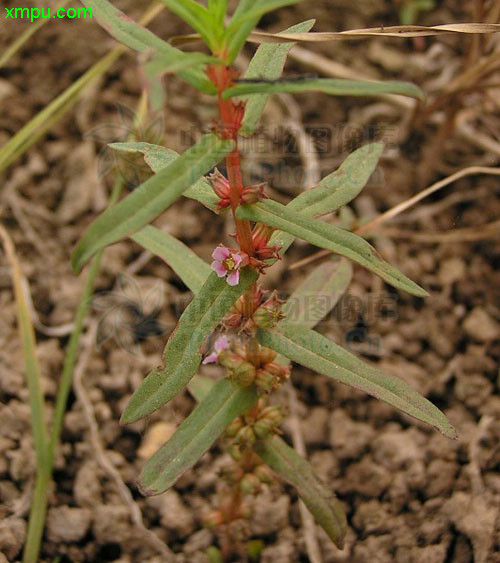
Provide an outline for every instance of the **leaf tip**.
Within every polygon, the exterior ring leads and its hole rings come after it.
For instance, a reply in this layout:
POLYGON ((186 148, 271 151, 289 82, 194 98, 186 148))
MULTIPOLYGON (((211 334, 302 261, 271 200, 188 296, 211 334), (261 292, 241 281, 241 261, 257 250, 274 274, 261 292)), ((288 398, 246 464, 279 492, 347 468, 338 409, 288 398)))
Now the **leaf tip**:
POLYGON ((140 478, 136 481, 136 485, 139 491, 142 495, 147 497, 154 496, 158 494, 159 494, 158 490, 148 487, 144 484, 140 478))
POLYGON ((81 260, 80 254, 77 247, 72 253, 71 256, 71 268, 74 275, 79 275, 83 267, 81 260))

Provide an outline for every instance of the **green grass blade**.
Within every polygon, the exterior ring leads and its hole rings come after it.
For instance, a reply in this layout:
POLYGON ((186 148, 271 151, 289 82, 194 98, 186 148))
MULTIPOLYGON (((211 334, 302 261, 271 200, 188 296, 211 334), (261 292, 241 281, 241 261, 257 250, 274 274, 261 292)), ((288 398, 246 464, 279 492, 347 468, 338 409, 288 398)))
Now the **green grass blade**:
MULTIPOLYGON (((180 61, 185 59, 186 53, 172 46, 138 23, 133 20, 106 0, 82 0, 83 4, 88 8, 92 9, 93 16, 102 27, 114 38, 131 49, 141 52, 153 51, 171 59, 176 58, 180 61)), ((188 68, 178 71, 179 76, 197 88, 207 93, 215 93, 215 88, 203 73, 202 64, 199 68, 188 68)))
POLYGON ((72 255, 72 264, 75 272, 80 271, 84 264, 99 250, 118 241, 142 228, 158 216, 177 200, 185 191, 210 170, 227 154, 231 151, 234 145, 233 141, 221 140, 211 133, 203 137, 198 143, 164 168, 157 174, 139 186, 129 195, 117 204, 100 215, 90 226, 76 247, 72 255))
POLYGON ((316 521, 323 529, 338 548, 342 549, 347 526, 346 518, 341 505, 331 490, 323 484, 315 474, 310 464, 283 440, 279 436, 275 435, 262 441, 257 442, 254 446, 254 451, 281 477, 296 488, 300 497, 314 517, 316 521))
MULTIPOLYGON (((179 157, 179 154, 172 150, 162 146, 141 142, 122 142, 120 143, 113 143, 108 146, 113 149, 126 152, 134 153, 139 152, 143 154, 146 163, 154 173, 158 173, 169 164, 179 157)), ((217 204, 218 198, 208 181, 203 177, 192 186, 185 191, 183 195, 190 198, 198 201, 212 211, 218 213, 218 208, 217 204)))
POLYGON ((452 438, 456 437, 456 432, 441 411, 402 380, 392 375, 387 374, 370 365, 363 362, 355 356, 315 331, 304 329, 300 327, 283 323, 275 331, 260 331, 258 337, 261 344, 273 349, 293 361, 335 380, 365 392, 391 405, 409 415, 419 420, 434 426, 446 436, 452 438))
POLYGON ((38 559, 47 506, 48 491, 50 478, 50 468, 48 446, 48 435, 45 417, 45 402, 40 382, 41 375, 36 353, 36 345, 35 334, 24 292, 21 270, 12 240, 5 229, 0 224, 0 239, 3 243, 4 249, 11 267, 19 334, 22 346, 28 390, 32 433, 36 456, 36 480, 34 497, 31 507, 27 538, 24 553, 24 563, 35 563, 38 559))
POLYGON ((40 383, 41 378, 40 369, 36 354, 36 343, 35 334, 23 288, 21 268, 19 264, 13 242, 5 229, 0 224, 0 239, 3 243, 4 249, 11 267, 19 335, 22 347, 25 366, 26 378, 28 387, 32 429, 37 461, 38 466, 42 467, 46 464, 48 439, 45 412, 44 398, 40 383))
POLYGON ((347 289, 352 279, 352 265, 346 260, 335 261, 325 263, 313 270, 293 293, 285 303, 282 310, 286 317, 283 322, 311 329, 315 327, 335 306, 347 289))
POLYGON ((142 493, 148 496, 160 494, 170 488, 181 475, 195 464, 220 436, 233 419, 237 417, 256 403, 259 398, 254 387, 244 388, 235 385, 226 379, 217 382, 209 393, 192 412, 188 418, 184 420, 169 441, 163 446, 146 462, 138 481, 138 485, 142 493))
MULTIPOLYGON (((73 106, 86 89, 90 85, 107 71, 111 66, 125 51, 125 47, 119 46, 106 55, 79 78, 68 88, 58 96, 19 131, 0 149, 0 173, 23 154, 52 128, 73 106)), ((148 10, 141 20, 145 22, 150 21, 159 12, 156 4, 148 10)))
POLYGON ((376 274, 389 284, 406 291, 411 294, 422 297, 428 295, 426 291, 397 270, 383 259, 378 253, 367 241, 352 233, 335 226, 313 218, 305 217, 301 214, 291 211, 285 206, 271 200, 254 205, 240 206, 236 214, 239 218, 259 222, 287 232, 316 246, 327 249, 356 262, 376 274))
MULTIPOLYGON (((0 69, 21 49, 32 36, 50 20, 49 18, 44 18, 31 23, 19 37, 8 47, 4 51, 0 57, 0 69)), ((71 0, 65 0, 56 6, 55 11, 63 8, 69 4, 71 0)))
POLYGON ((174 271, 191 291, 195 294, 199 293, 212 271, 209 265, 200 258, 187 246, 171 235, 152 226, 147 226, 130 237, 134 241, 157 256, 163 259, 174 271))
POLYGON ((100 76, 105 73, 124 51, 123 47, 118 47, 104 57, 41 111, 6 143, 0 150, 0 173, 24 153, 37 141, 68 112, 89 85, 100 76))
POLYGON ((425 96, 421 89, 410 83, 395 81, 358 81, 341 79, 318 78, 298 81, 267 83, 241 83, 226 90, 223 95, 224 99, 240 96, 255 94, 292 93, 320 92, 337 96, 374 96, 382 94, 399 94, 423 100, 425 96))
POLYGON ((239 285, 232 287, 227 284, 225 279, 218 278, 213 272, 201 290, 190 303, 182 315, 176 328, 168 340, 164 353, 165 367, 153 370, 133 395, 121 419, 122 424, 131 423, 155 411, 169 401, 186 386, 198 370, 202 357, 202 346, 209 334, 213 331, 237 300, 257 280, 257 274, 246 269, 241 272, 239 285))
MULTIPOLYGON (((245 79, 255 78, 276 79, 281 76, 288 54, 294 43, 289 43, 265 44, 260 45, 250 63, 247 71, 245 75, 245 79)), ((246 105, 244 119, 241 127, 239 133, 244 136, 250 136, 255 130, 269 98, 267 94, 250 96, 246 101, 246 105)), ((292 26, 281 33, 308 32, 313 26, 316 20, 309 20, 292 26)))

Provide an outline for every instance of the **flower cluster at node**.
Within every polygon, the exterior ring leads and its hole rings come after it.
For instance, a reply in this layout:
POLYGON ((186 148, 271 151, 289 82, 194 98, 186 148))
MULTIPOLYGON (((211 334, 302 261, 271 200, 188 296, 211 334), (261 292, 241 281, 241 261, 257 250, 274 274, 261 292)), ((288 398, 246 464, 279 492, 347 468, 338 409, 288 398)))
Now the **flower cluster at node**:
POLYGON ((222 336, 216 340, 214 347, 214 351, 204 359, 203 364, 217 363, 228 370, 230 379, 241 386, 246 387, 255 384, 260 394, 266 394, 281 386, 281 384, 289 378, 290 374, 290 367, 274 362, 277 354, 272 350, 268 348, 260 346, 257 357, 252 360, 252 362, 248 361, 245 349, 240 343, 236 343, 230 344, 227 336, 222 336))
MULTIPOLYGON (((216 168, 215 171, 207 177, 208 180, 217 196, 220 198, 216 203, 219 211, 231 207, 231 187, 227 178, 216 168)), ((253 204, 262 201, 268 197, 265 192, 266 183, 261 183, 245 187, 241 191, 239 198, 239 204, 253 204)))

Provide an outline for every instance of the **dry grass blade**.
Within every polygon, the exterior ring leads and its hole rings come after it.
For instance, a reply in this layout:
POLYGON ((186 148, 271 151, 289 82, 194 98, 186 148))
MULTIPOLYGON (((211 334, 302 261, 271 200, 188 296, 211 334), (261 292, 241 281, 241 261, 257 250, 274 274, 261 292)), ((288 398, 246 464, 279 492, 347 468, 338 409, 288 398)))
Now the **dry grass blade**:
POLYGON ((353 39, 376 36, 399 37, 407 38, 412 37, 432 36, 452 33, 467 34, 486 34, 495 33, 500 31, 500 24, 476 23, 463 23, 459 24, 449 24, 433 26, 419 26, 413 25, 358 29, 339 32, 327 32, 284 34, 276 34, 264 32, 254 32, 249 36, 248 41, 256 43, 291 41, 294 42, 326 42, 338 40, 353 39))
MULTIPOLYGON (((395 206, 368 223, 357 229, 354 233, 361 235, 373 230, 416 204, 425 198, 457 180, 467 176, 479 174, 500 175, 500 168, 472 166, 459 171, 433 184, 409 199, 395 206)), ((499 222, 496 222, 481 228, 463 229, 446 233, 435 233, 431 234, 407 232, 403 236, 400 230, 397 235, 394 231, 385 230, 384 234, 388 236, 398 236, 402 238, 410 238, 424 242, 433 242, 465 240, 479 240, 497 235, 499 222)), ((331 254, 329 250, 322 250, 291 265, 289 269, 293 270, 302 267, 331 254)))
POLYGON ((409 199, 397 205, 370 222, 356 230, 356 234, 363 234, 370 231, 413 206, 420 201, 457 180, 467 176, 481 174, 500 175, 500 168, 484 167, 477 167, 469 167, 455 173, 448 177, 433 184, 409 199))
POLYGON ((442 232, 416 232, 408 230, 393 228, 380 229, 380 234, 391 238, 406 239, 424 243, 442 243, 473 242, 500 237, 500 220, 477 227, 470 227, 442 232))

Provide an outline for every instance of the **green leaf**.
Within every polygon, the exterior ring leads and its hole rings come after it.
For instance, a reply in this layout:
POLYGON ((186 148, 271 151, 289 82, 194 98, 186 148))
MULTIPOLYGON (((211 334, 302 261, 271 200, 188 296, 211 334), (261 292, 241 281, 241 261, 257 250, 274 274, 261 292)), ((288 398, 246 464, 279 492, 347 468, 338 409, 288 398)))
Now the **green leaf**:
POLYGON ((271 83, 240 83, 226 90, 223 95, 224 99, 252 94, 299 93, 317 91, 336 96, 370 96, 384 94, 399 94, 423 100, 425 95, 418 87, 410 83, 395 81, 357 81, 342 79, 317 78, 297 81, 283 81, 271 83))
POLYGON ((256 280, 258 276, 254 271, 244 270, 240 273, 240 284, 234 287, 229 286, 224 279, 218 278, 214 271, 209 277, 201 290, 190 303, 182 315, 176 328, 168 340, 164 353, 165 367, 153 370, 133 395, 122 417, 122 424, 131 423, 153 412, 169 401, 187 385, 198 369, 202 359, 201 349, 208 335, 213 331, 237 300, 256 280))
POLYGON ((182 56, 179 56, 175 53, 158 53, 153 55, 146 65, 146 71, 152 75, 162 75, 166 73, 177 73, 185 69, 207 64, 223 64, 220 59, 201 53, 183 53, 181 50, 182 56))
POLYGON ((254 450, 262 459, 268 465, 281 477, 296 488, 300 497, 314 517, 316 521, 323 529, 338 548, 342 549, 347 526, 346 518, 341 505, 331 490, 323 484, 315 474, 310 464, 298 454, 278 436, 275 435, 262 441, 257 442, 254 446, 254 450))
MULTIPOLYGON (((159 145, 156 145, 143 142, 122 142, 118 143, 112 143, 108 145, 111 149, 133 153, 139 152, 143 154, 145 161, 154 173, 158 173, 169 164, 179 157, 179 154, 172 150, 159 145)), ((218 213, 217 203, 218 199, 214 191, 208 181, 204 178, 200 178, 199 180, 184 192, 184 196, 198 201, 211 210, 218 213)))
POLYGON ((152 226, 147 226, 129 237, 140 245, 165 261, 181 279, 190 290, 195 294, 199 292, 207 280, 212 271, 209 265, 195 254, 190 248, 171 235, 152 226))
POLYGON ((314 245, 326 249, 350 259, 365 267, 378 275, 388 283, 409 293, 418 296, 427 296, 427 292, 386 262, 370 244, 359 236, 335 226, 313 218, 305 217, 274 201, 268 200, 265 202, 254 205, 239 206, 237 213, 239 218, 263 223, 272 227, 285 231, 314 245))
POLYGON ((217 382, 208 395, 181 424, 170 440, 157 451, 146 463, 139 478, 138 485, 142 493, 148 496, 160 494, 170 488, 183 473, 194 465, 219 437, 230 423, 257 402, 258 396, 254 387, 244 388, 235 385, 226 379, 217 382))
POLYGON ((434 426, 446 436, 453 438, 457 435, 455 430, 442 413, 430 402, 399 378, 385 373, 374 367, 363 362, 355 356, 315 331, 304 329, 300 327, 283 323, 272 331, 259 331, 258 337, 261 344, 274 350, 301 365, 338 381, 365 392, 399 409, 405 413, 419 420, 434 426))
POLYGON ((295 198, 287 207, 295 211, 299 211, 310 216, 321 216, 332 212, 349 203, 359 195, 376 169, 384 148, 383 142, 365 145, 348 156, 337 170, 323 179, 315 188, 304 192, 295 198))
POLYGON ((207 377, 199 375, 195 375, 191 380, 188 385, 188 390, 195 400, 199 403, 205 399, 211 391, 215 385, 216 381, 207 377))
POLYGON ((268 12, 283 6, 297 3, 304 0, 241 0, 238 5, 229 25, 225 31, 223 39, 226 43, 228 54, 228 64, 232 63, 240 51, 249 35, 254 29, 263 15, 268 12))
POLYGON ((116 205, 108 209, 97 218, 90 226, 76 247, 72 255, 72 262, 73 268, 77 273, 94 253, 108 245, 112 244, 137 231, 154 219, 171 205, 191 186, 205 174, 211 170, 221 159, 233 149, 234 141, 222 140, 211 134, 204 136, 198 143, 164 168, 157 174, 142 184, 116 205))
POLYGON ((211 14, 218 28, 224 30, 224 20, 227 10, 228 0, 208 0, 208 10, 211 14))
MULTIPOLYGON (((287 42, 289 43, 264 44, 260 45, 250 63, 247 71, 245 75, 245 79, 257 78, 270 79, 276 79, 281 76, 286 60, 289 51, 295 43, 287 42)), ((244 119, 241 127, 239 133, 244 136, 250 136, 255 130, 269 98, 266 94, 250 96, 246 101, 246 105, 244 119)), ((309 20, 292 26, 281 33, 306 32, 313 27, 315 20, 309 20)))
POLYGON ((217 32, 214 26, 214 21, 208 11, 202 6, 193 0, 162 0, 171 11, 175 13, 201 35, 209 47, 214 50, 218 47, 216 38, 217 32))
MULTIPOLYGON (((286 207, 290 210, 300 212, 303 216, 312 217, 316 215, 323 215, 335 211, 355 198, 362 190, 375 170, 383 150, 383 143, 371 143, 358 149, 348 156, 336 171, 324 178, 316 188, 304 192, 291 201, 286 207)), ((294 241, 294 236, 282 231, 278 231, 272 234, 270 244, 281 247, 280 254, 284 254, 294 241)))
MULTIPOLYGON (((106 0, 82 0, 83 5, 92 10, 92 15, 103 28, 117 40, 130 48, 140 52, 146 52, 152 49, 153 51, 171 59, 184 60, 187 53, 175 48, 133 20, 106 0)), ((203 92, 211 94, 216 93, 216 89, 204 73, 202 68, 188 68, 178 71, 179 76, 203 92)))
POLYGON ((286 317, 284 321, 288 324, 298 325, 303 328, 313 328, 333 309, 348 287, 352 278, 352 265, 346 260, 329 261, 313 270, 293 293, 284 305, 282 310, 286 317))
POLYGON ((306 1, 304 0, 255 0, 252 2, 244 2, 244 10, 236 11, 231 23, 231 25, 237 26, 249 20, 259 19, 265 14, 283 7, 306 1))

